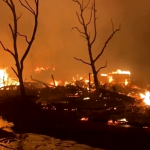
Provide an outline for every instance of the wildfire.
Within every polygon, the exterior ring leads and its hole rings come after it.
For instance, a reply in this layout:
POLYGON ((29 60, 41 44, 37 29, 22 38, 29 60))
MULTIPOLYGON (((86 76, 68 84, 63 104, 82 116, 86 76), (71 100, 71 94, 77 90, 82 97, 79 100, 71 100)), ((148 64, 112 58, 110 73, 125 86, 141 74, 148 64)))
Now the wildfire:
POLYGON ((144 102, 148 105, 150 106, 150 92, 148 91, 146 92, 144 93, 146 94, 142 94, 141 92, 140 97, 143 99, 145 100, 142 102, 144 102))
POLYGON ((9 85, 19 85, 19 82, 15 81, 9 77, 6 71, 6 69, 0 69, 0 87, 6 86, 9 85))
POLYGON ((129 74, 130 75, 131 74, 130 71, 122 71, 118 69, 116 72, 112 72, 112 74, 129 74))

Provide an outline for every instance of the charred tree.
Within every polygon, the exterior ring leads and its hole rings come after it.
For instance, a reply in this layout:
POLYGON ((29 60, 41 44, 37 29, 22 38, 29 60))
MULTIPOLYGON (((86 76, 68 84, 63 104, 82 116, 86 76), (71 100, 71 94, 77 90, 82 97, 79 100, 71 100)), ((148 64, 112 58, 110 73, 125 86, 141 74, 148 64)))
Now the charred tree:
POLYGON ((113 29, 111 34, 105 42, 104 45, 101 50, 99 54, 94 58, 93 59, 92 50, 93 50, 92 47, 96 40, 97 35, 97 31, 96 20, 97 20, 96 13, 96 7, 95 0, 93 0, 92 7, 91 6, 90 11, 91 11, 89 21, 86 23, 85 19, 83 14, 84 14, 85 9, 89 8, 90 0, 88 2, 86 5, 83 4, 83 0, 82 1, 82 2, 79 2, 79 0, 72 0, 72 1, 77 3, 80 9, 80 13, 76 12, 77 17, 79 22, 81 25, 83 29, 84 30, 80 30, 78 27, 74 27, 71 29, 76 29, 80 34, 80 36, 84 38, 87 42, 87 47, 90 60, 90 62, 87 62, 81 59, 74 57, 76 60, 81 61, 81 62, 90 66, 91 66, 94 78, 94 81, 97 93, 99 90, 99 83, 98 78, 97 76, 99 71, 104 68, 107 67, 107 61, 105 65, 106 66, 101 67, 97 69, 96 68, 95 64, 97 60, 101 57, 104 52, 105 49, 107 45, 116 33, 121 29, 119 25, 119 28, 115 30, 114 28, 113 21, 112 24, 112 29, 113 29), (92 39, 90 33, 88 29, 88 27, 91 23, 93 20, 94 36, 92 39))
POLYGON ((2 41, 0 41, 0 43, 3 49, 11 54, 14 59, 16 64, 15 63, 17 71, 12 67, 11 68, 14 72, 18 78, 19 79, 20 87, 20 94, 23 98, 24 97, 26 96, 25 89, 23 81, 23 77, 24 61, 29 53, 30 50, 34 41, 38 25, 38 21, 39 7, 39 0, 34 0, 35 6, 35 11, 28 2, 29 1, 25 0, 24 4, 21 0, 19 0, 19 1, 22 7, 23 7, 31 13, 34 17, 34 26, 30 41, 27 36, 22 34, 18 31, 18 22, 22 15, 22 13, 18 16, 17 17, 16 7, 13 0, 1 0, 8 6, 11 11, 13 18, 13 25, 9 23, 8 25, 10 29, 12 35, 13 43, 13 50, 9 50, 11 49, 5 47, 2 41), (18 41, 18 36, 25 38, 25 40, 27 43, 28 44, 26 50, 20 60, 19 58, 18 41))

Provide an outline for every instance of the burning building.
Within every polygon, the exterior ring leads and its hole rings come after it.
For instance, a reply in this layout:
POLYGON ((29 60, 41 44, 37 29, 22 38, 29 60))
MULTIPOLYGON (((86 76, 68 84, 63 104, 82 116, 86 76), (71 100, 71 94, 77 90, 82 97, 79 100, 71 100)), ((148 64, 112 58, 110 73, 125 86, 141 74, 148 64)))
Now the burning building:
POLYGON ((108 76, 109 83, 113 83, 122 84, 128 85, 131 81, 130 80, 130 74, 132 74, 128 71, 124 71, 118 70, 115 72, 109 73, 108 76))

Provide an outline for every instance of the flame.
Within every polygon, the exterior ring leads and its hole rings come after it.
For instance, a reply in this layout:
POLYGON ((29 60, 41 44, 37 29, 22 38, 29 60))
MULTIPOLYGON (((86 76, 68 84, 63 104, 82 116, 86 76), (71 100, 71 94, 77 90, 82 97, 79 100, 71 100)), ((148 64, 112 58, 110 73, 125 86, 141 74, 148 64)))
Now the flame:
POLYGON ((129 80, 125 79, 125 85, 128 85, 128 81, 129 80))
MULTIPOLYGON (((39 73, 43 70, 49 70, 51 68, 47 66, 48 67, 36 67, 34 71, 38 73, 39 73)), ((54 68, 53 69, 54 71, 54 68)))
POLYGON ((107 74, 101 74, 101 76, 107 76, 107 74))
POLYGON ((6 69, 0 69, 0 87, 11 85, 19 85, 19 82, 15 81, 11 78, 9 77, 6 71, 6 69))
POLYGON ((111 76, 109 76, 108 79, 109 79, 109 83, 111 83, 113 81, 113 77, 111 76))
POLYGON ((143 99, 145 100, 143 102, 148 105, 150 106, 150 92, 148 91, 146 92, 144 93, 146 94, 142 94, 141 92, 140 97, 143 99))
POLYGON ((55 86, 58 86, 59 85, 59 81, 56 81, 55 79, 55 81, 50 83, 52 85, 54 85, 54 82, 55 82, 55 86))
POLYGON ((82 78, 84 77, 80 77, 80 80, 84 79, 82 78))
POLYGON ((129 74, 130 75, 131 74, 130 71, 122 71, 118 69, 116 72, 112 72, 112 74, 129 74))
POLYGON ((89 80, 85 80, 85 83, 89 83, 89 80))

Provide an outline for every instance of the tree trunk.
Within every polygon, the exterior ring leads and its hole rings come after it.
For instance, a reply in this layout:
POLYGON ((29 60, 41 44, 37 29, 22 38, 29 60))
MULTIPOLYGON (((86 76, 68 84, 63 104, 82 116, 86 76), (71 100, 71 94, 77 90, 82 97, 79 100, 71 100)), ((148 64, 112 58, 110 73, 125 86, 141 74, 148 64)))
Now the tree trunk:
POLYGON ((20 86, 20 93, 21 97, 25 98, 24 97, 26 96, 25 89, 23 81, 23 78, 22 71, 18 71, 18 75, 20 86))
POLYGON ((98 79, 97 74, 94 63, 91 63, 92 69, 94 80, 96 91, 98 95, 99 92, 99 83, 98 79))

